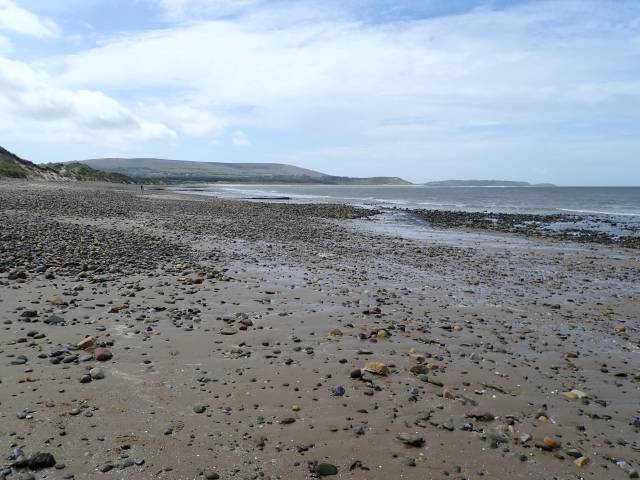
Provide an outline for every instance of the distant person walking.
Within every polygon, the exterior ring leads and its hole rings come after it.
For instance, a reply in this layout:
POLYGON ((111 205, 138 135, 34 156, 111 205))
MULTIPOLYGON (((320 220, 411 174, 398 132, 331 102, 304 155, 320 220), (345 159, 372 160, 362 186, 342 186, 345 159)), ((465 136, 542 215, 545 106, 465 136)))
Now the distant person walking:
POLYGON ((144 187, 141 183, 140 187, 141 193, 144 193, 144 187))

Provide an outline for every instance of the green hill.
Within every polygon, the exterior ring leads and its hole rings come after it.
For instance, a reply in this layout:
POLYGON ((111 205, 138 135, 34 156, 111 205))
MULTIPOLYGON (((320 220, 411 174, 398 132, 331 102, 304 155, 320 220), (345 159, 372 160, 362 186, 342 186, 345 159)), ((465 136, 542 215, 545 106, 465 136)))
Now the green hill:
POLYGON ((291 165, 275 163, 238 163, 204 162, 173 160, 150 158, 102 158, 81 161, 81 163, 102 171, 122 174, 144 183, 213 182, 240 183, 298 183, 321 184, 378 185, 403 185, 411 183, 396 177, 378 177, 364 178, 338 177, 291 165))

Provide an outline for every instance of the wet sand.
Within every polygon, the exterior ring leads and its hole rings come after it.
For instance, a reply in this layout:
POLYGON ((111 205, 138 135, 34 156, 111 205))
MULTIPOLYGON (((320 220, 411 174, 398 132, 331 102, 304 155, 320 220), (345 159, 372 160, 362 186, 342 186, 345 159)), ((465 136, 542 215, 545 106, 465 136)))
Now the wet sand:
POLYGON ((391 229, 376 212, 335 205, 289 205, 241 202, 108 186, 16 183, 0 183, 0 408, 2 447, 0 478, 33 478, 302 479, 315 477, 367 479, 579 479, 626 479, 640 469, 640 358, 639 354, 640 252, 636 249, 453 229, 439 230, 391 229))

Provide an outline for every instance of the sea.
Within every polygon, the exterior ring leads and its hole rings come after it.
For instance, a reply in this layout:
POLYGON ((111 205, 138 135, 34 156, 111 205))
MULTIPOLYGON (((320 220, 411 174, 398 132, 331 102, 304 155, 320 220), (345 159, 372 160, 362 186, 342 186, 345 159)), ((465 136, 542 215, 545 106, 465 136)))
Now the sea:
POLYGON ((404 186, 291 185, 263 185, 212 184, 206 185, 173 187, 176 192, 250 201, 269 201, 283 203, 344 203, 363 207, 394 211, 409 209, 427 209, 484 212, 552 215, 557 214, 576 215, 582 217, 581 228, 606 231, 616 235, 640 235, 640 187, 434 187, 414 185, 404 186))

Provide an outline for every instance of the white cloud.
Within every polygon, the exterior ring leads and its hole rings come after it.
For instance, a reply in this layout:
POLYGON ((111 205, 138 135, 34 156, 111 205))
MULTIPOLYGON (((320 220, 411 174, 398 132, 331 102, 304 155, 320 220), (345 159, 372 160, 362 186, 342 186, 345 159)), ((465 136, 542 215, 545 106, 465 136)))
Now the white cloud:
POLYGON ((131 141, 168 140, 174 139, 177 134, 163 124, 143 120, 118 102, 98 90, 72 89, 56 87, 48 74, 33 69, 24 63, 0 57, 0 134, 7 138, 45 142, 50 141, 57 142, 80 141, 106 144, 112 142, 120 144, 131 141))
POLYGON ((0 0, 0 30, 4 30, 37 37, 41 38, 58 36, 60 32, 59 28, 53 21, 46 19, 42 19, 30 12, 18 6, 10 0, 0 0))
POLYGON ((225 121, 209 112, 184 105, 167 105, 163 103, 157 103, 150 105, 140 105, 138 111, 144 114, 145 117, 153 117, 166 123, 183 134, 190 137, 203 138, 211 140, 216 140, 222 135, 225 125, 225 121))
MULTIPOLYGON (((98 88, 162 88, 189 97, 188 107, 208 110, 217 115, 231 110, 235 127, 255 126, 298 131, 366 135, 423 135, 427 124, 430 131, 459 129, 471 125, 493 124, 516 125, 595 117, 604 110, 617 112, 626 102, 640 100, 637 62, 640 53, 632 18, 626 19, 596 3, 540 2, 524 7, 501 11, 483 10, 461 15, 393 24, 362 24, 350 18, 324 19, 290 24, 285 16, 279 25, 274 25, 272 15, 266 23, 260 11, 232 20, 202 22, 118 39, 101 47, 60 59, 56 65, 63 70, 59 80, 76 87, 90 84, 98 88), (417 125, 405 119, 419 119, 417 125), (621 75, 622 66, 629 72, 621 75)), ((179 9, 199 2, 169 2, 179 9)), ((216 5, 235 2, 212 2, 216 5)))
POLYGON ((240 130, 235 130, 237 131, 233 132, 232 138, 232 142, 233 146, 237 147, 241 147, 250 146, 251 144, 247 136, 244 132, 240 130))

